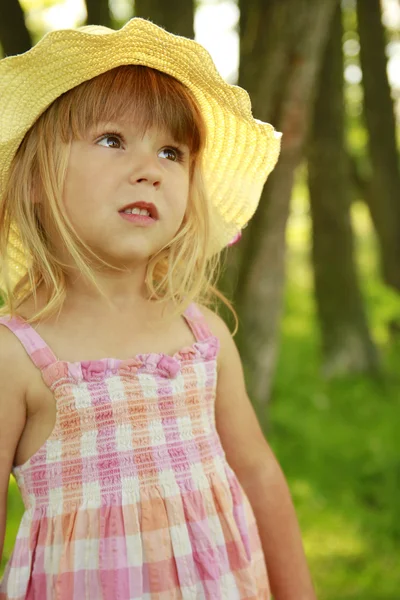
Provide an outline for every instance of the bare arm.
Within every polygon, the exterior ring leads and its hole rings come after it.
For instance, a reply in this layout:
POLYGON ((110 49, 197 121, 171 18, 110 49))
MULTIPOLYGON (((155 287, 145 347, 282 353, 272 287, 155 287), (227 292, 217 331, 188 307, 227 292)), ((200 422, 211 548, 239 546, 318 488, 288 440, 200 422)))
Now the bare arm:
POLYGON ((275 600, 316 600, 303 548, 299 526, 286 480, 278 463, 262 431, 246 391, 242 365, 236 345, 225 323, 218 316, 203 308, 204 313, 212 330, 220 338, 221 346, 219 361, 216 407, 216 426, 229 464, 236 474, 249 500, 256 518, 272 590, 275 600))
POLYGON ((9 479, 17 445, 25 425, 26 415, 26 408, 24 386, 24 379, 19 368, 21 363, 21 348, 19 342, 11 332, 3 326, 0 326, 0 561, 2 556, 5 536, 7 511, 7 498, 9 479))

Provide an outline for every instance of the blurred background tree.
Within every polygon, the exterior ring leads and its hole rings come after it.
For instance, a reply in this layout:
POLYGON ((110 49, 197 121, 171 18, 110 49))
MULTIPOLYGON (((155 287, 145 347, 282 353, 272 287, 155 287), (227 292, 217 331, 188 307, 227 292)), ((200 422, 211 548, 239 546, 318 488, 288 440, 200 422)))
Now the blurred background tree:
POLYGON ((148 19, 168 30, 173 33, 193 39, 194 37, 194 10, 195 12, 194 0, 173 0, 175 2, 167 3, 163 0, 135 0, 135 16, 148 19))
POLYGON ((100 24, 107 27, 112 27, 112 19, 111 12, 108 0, 86 0, 87 18, 86 17, 87 24, 100 24))
POLYGON ((25 23, 24 12, 18 0, 0 0, 0 40, 3 50, 6 55, 10 55, 22 53, 30 49, 32 42, 31 36, 25 23))
MULTIPOLYGON (((247 90, 251 96, 254 114, 262 120, 270 122, 283 133, 281 154, 278 164, 266 184, 255 216, 250 222, 237 249, 233 268, 237 273, 237 284, 234 290, 234 297, 242 322, 238 335, 238 342, 247 376, 250 395, 257 403, 266 403, 269 398, 275 369, 278 346, 278 332, 283 303, 285 268, 286 229, 295 171, 301 160, 309 123, 315 86, 320 68, 321 58, 336 0, 285 0, 239 2, 240 16, 240 45, 239 84, 247 90)), ((234 275, 228 271, 226 277, 230 278, 234 275)))
POLYGON ((385 51, 386 47, 385 32, 381 21, 380 0, 357 1, 357 9, 358 29, 360 41, 360 59, 363 76, 363 88, 364 92, 363 113, 368 133, 368 143, 371 166, 371 192, 368 196, 370 210, 380 245, 381 267, 383 278, 388 285, 400 292, 400 265, 399 261, 400 251, 400 172, 396 139, 396 130, 393 103, 386 68, 387 59, 385 51))
MULTIPOLYGON (((306 549, 320 600, 398 600, 400 581, 397 559, 399 542, 400 462, 396 430, 400 417, 399 371, 400 357, 400 268, 399 129, 398 125, 400 85, 400 2, 393 0, 181 0, 168 3, 151 0, 0 0, 0 41, 3 55, 24 52, 49 29, 96 23, 118 28, 134 15, 147 18, 177 34, 198 39, 220 60, 223 50, 231 61, 223 76, 249 90, 255 117, 270 122, 283 133, 281 159, 266 185, 257 211, 238 244, 223 252, 225 267, 220 284, 238 310, 240 326, 236 339, 243 361, 249 393, 264 429, 288 477, 303 532, 306 549), (229 20, 229 36, 221 33, 229 20)), ((2 567, 10 556, 23 507, 12 478, 9 495, 9 515, 2 567)), ((231 315, 221 308, 222 315, 232 327, 231 315)))
POLYGON ((308 179, 312 227, 312 261, 314 280, 315 299, 317 306, 323 347, 324 373, 330 376, 351 371, 373 371, 378 369, 378 356, 368 328, 362 295, 360 290, 354 252, 353 234, 350 214, 351 196, 351 178, 345 136, 344 67, 342 43, 343 31, 340 5, 338 4, 331 24, 329 38, 325 48, 321 74, 318 83, 311 130, 308 143, 308 179))

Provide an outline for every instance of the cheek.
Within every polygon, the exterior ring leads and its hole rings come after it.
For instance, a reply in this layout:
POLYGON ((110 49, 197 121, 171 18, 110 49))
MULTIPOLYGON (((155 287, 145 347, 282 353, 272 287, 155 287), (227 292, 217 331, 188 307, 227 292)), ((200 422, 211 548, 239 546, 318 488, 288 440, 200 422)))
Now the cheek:
POLYGON ((74 219, 77 213, 79 214, 79 207, 83 205, 83 203, 78 201, 78 196, 77 192, 79 188, 76 186, 76 182, 73 177, 68 177, 65 182, 63 194, 63 203, 66 215, 70 219, 72 223, 74 223, 74 219))
POLYGON ((63 192, 63 202, 67 213, 70 217, 74 214, 83 214, 91 212, 93 208, 92 205, 96 196, 96 177, 91 177, 89 173, 81 167, 75 167, 75 166, 68 169, 63 192))
POLYGON ((178 177, 169 182, 168 190, 166 194, 166 198, 171 216, 176 220, 182 221, 186 212, 189 196, 189 179, 185 177, 178 177))
POLYGON ((189 177, 188 174, 182 182, 181 181, 180 192, 180 205, 185 213, 186 209, 189 199, 190 187, 189 177))
POLYGON ((81 174, 75 160, 71 159, 67 169, 65 181, 64 186, 64 191, 63 195, 65 206, 72 206, 73 202, 77 195, 77 191, 80 189, 81 174))

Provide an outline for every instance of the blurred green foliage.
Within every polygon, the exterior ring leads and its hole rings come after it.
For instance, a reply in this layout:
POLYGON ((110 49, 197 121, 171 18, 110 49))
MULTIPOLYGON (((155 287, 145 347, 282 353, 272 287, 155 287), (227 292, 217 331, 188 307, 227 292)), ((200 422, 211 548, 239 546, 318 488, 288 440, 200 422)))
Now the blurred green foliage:
MULTIPOLYGON (((389 319, 400 315, 400 298, 380 283, 378 270, 376 246, 367 211, 361 203, 354 203, 352 219, 357 238, 357 260, 361 277, 361 284, 371 329, 380 350, 384 376, 379 380, 359 376, 345 377, 327 383, 320 374, 319 332, 312 291, 312 277, 308 261, 310 224, 307 214, 307 201, 304 178, 300 176, 288 233, 288 273, 280 355, 268 420, 268 438, 278 457, 290 484, 303 533, 303 537, 319 600, 399 600, 400 574, 398 567, 400 487, 400 456, 398 450, 398 425, 400 417, 400 341, 391 339, 386 325, 389 319)), ((259 407, 255 408, 266 431, 265 412, 259 407)))

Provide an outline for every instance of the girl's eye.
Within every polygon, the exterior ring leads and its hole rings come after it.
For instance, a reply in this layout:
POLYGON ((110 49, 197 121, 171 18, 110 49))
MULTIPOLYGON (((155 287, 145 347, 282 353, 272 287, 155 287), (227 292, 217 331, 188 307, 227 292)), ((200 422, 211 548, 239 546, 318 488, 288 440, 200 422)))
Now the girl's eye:
POLYGON ((175 162, 183 162, 184 158, 184 152, 178 148, 176 147, 166 147, 161 150, 160 153, 165 155, 161 157, 163 158, 167 158, 175 162))
POLYGON ((123 139, 121 134, 115 133, 108 133, 104 135, 98 140, 97 144, 110 148, 113 148, 118 149, 122 147, 123 143, 123 139), (110 144, 108 143, 111 142, 110 144))

